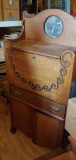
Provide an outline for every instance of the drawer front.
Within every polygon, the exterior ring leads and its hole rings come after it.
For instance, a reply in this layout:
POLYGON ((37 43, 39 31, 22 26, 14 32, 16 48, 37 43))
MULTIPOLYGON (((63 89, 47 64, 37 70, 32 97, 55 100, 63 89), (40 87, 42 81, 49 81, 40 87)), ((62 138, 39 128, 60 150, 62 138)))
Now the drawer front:
POLYGON ((37 105, 40 109, 41 108, 46 111, 47 114, 47 111, 50 115, 50 113, 54 116, 56 117, 57 116, 63 119, 65 118, 65 107, 60 105, 61 104, 58 104, 50 100, 46 99, 42 97, 37 96, 33 96, 35 97, 35 101, 36 107, 37 105))
POLYGON ((36 109, 45 113, 45 114, 52 115, 52 116, 57 118, 58 116, 60 119, 64 119, 65 117, 65 107, 52 101, 45 98, 41 96, 34 94, 22 89, 15 86, 12 86, 11 84, 10 89, 10 96, 14 96, 14 97, 19 99, 20 100, 24 101, 30 104, 30 106, 31 106, 35 109, 36 109))
POLYGON ((19 99, 20 100, 27 102, 33 105, 35 105, 35 101, 34 94, 27 91, 18 87, 12 85, 11 84, 9 88, 10 92, 10 96, 14 96, 14 97, 19 99))

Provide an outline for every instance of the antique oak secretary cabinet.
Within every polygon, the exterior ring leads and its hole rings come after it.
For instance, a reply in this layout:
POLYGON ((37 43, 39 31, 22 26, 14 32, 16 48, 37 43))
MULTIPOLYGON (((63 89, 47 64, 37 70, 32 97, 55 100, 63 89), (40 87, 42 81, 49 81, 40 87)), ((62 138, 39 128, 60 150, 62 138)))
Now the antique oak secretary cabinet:
POLYGON ((6 40, 5 43, 5 55, 7 75, 9 84, 10 92, 10 101, 11 123, 11 132, 15 132, 18 128, 28 136, 31 137, 33 142, 41 146, 50 148, 51 149, 55 148, 61 145, 63 137, 66 112, 66 109, 70 90, 72 75, 74 63, 75 51, 76 50, 75 46, 76 36, 74 31, 76 23, 74 18, 68 14, 63 11, 56 9, 49 10, 45 10, 41 12, 35 16, 31 18, 24 18, 23 25, 23 30, 19 38, 10 41, 6 40))

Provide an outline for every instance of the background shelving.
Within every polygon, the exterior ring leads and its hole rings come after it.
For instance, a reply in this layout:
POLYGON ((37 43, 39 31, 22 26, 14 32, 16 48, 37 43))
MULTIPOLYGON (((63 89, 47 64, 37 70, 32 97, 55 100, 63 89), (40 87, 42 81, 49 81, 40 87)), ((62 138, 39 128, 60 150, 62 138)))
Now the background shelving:
POLYGON ((0 21, 0 27, 9 27, 22 26, 22 21, 0 21))

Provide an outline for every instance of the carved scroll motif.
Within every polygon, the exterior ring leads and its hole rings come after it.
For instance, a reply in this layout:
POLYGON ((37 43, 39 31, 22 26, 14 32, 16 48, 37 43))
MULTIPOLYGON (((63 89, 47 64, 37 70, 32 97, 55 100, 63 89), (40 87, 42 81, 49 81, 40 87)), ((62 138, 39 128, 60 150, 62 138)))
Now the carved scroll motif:
POLYGON ((33 89, 33 90, 38 91, 44 90, 48 92, 52 90, 50 89, 54 89, 57 90, 59 86, 60 85, 64 83, 64 75, 65 77, 67 73, 67 69, 70 65, 70 62, 65 60, 66 55, 70 55, 68 56, 72 57, 72 51, 66 50, 68 51, 63 52, 62 56, 61 54, 60 62, 62 67, 61 66, 59 73, 60 71, 60 75, 61 76, 57 77, 57 82, 55 83, 50 84, 50 87, 47 86, 49 85, 40 86, 39 84, 35 84, 31 81, 28 81, 27 78, 22 76, 21 73, 19 73, 16 69, 16 67, 13 61, 12 53, 13 49, 8 41, 5 41, 5 45, 7 45, 7 43, 9 43, 8 46, 10 47, 7 48, 6 46, 6 51, 8 55, 8 59, 10 62, 10 66, 13 71, 14 75, 23 83, 26 84, 33 89))

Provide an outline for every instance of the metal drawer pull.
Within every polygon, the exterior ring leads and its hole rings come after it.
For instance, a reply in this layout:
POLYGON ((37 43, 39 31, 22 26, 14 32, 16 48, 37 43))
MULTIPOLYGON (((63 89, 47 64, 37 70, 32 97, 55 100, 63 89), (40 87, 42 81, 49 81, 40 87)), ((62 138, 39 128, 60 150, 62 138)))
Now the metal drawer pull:
POLYGON ((22 93, 18 91, 14 91, 15 94, 20 96, 22 93))
POLYGON ((59 112, 60 110, 60 108, 56 108, 55 106, 50 106, 52 105, 49 106, 51 110, 55 112, 59 112))

